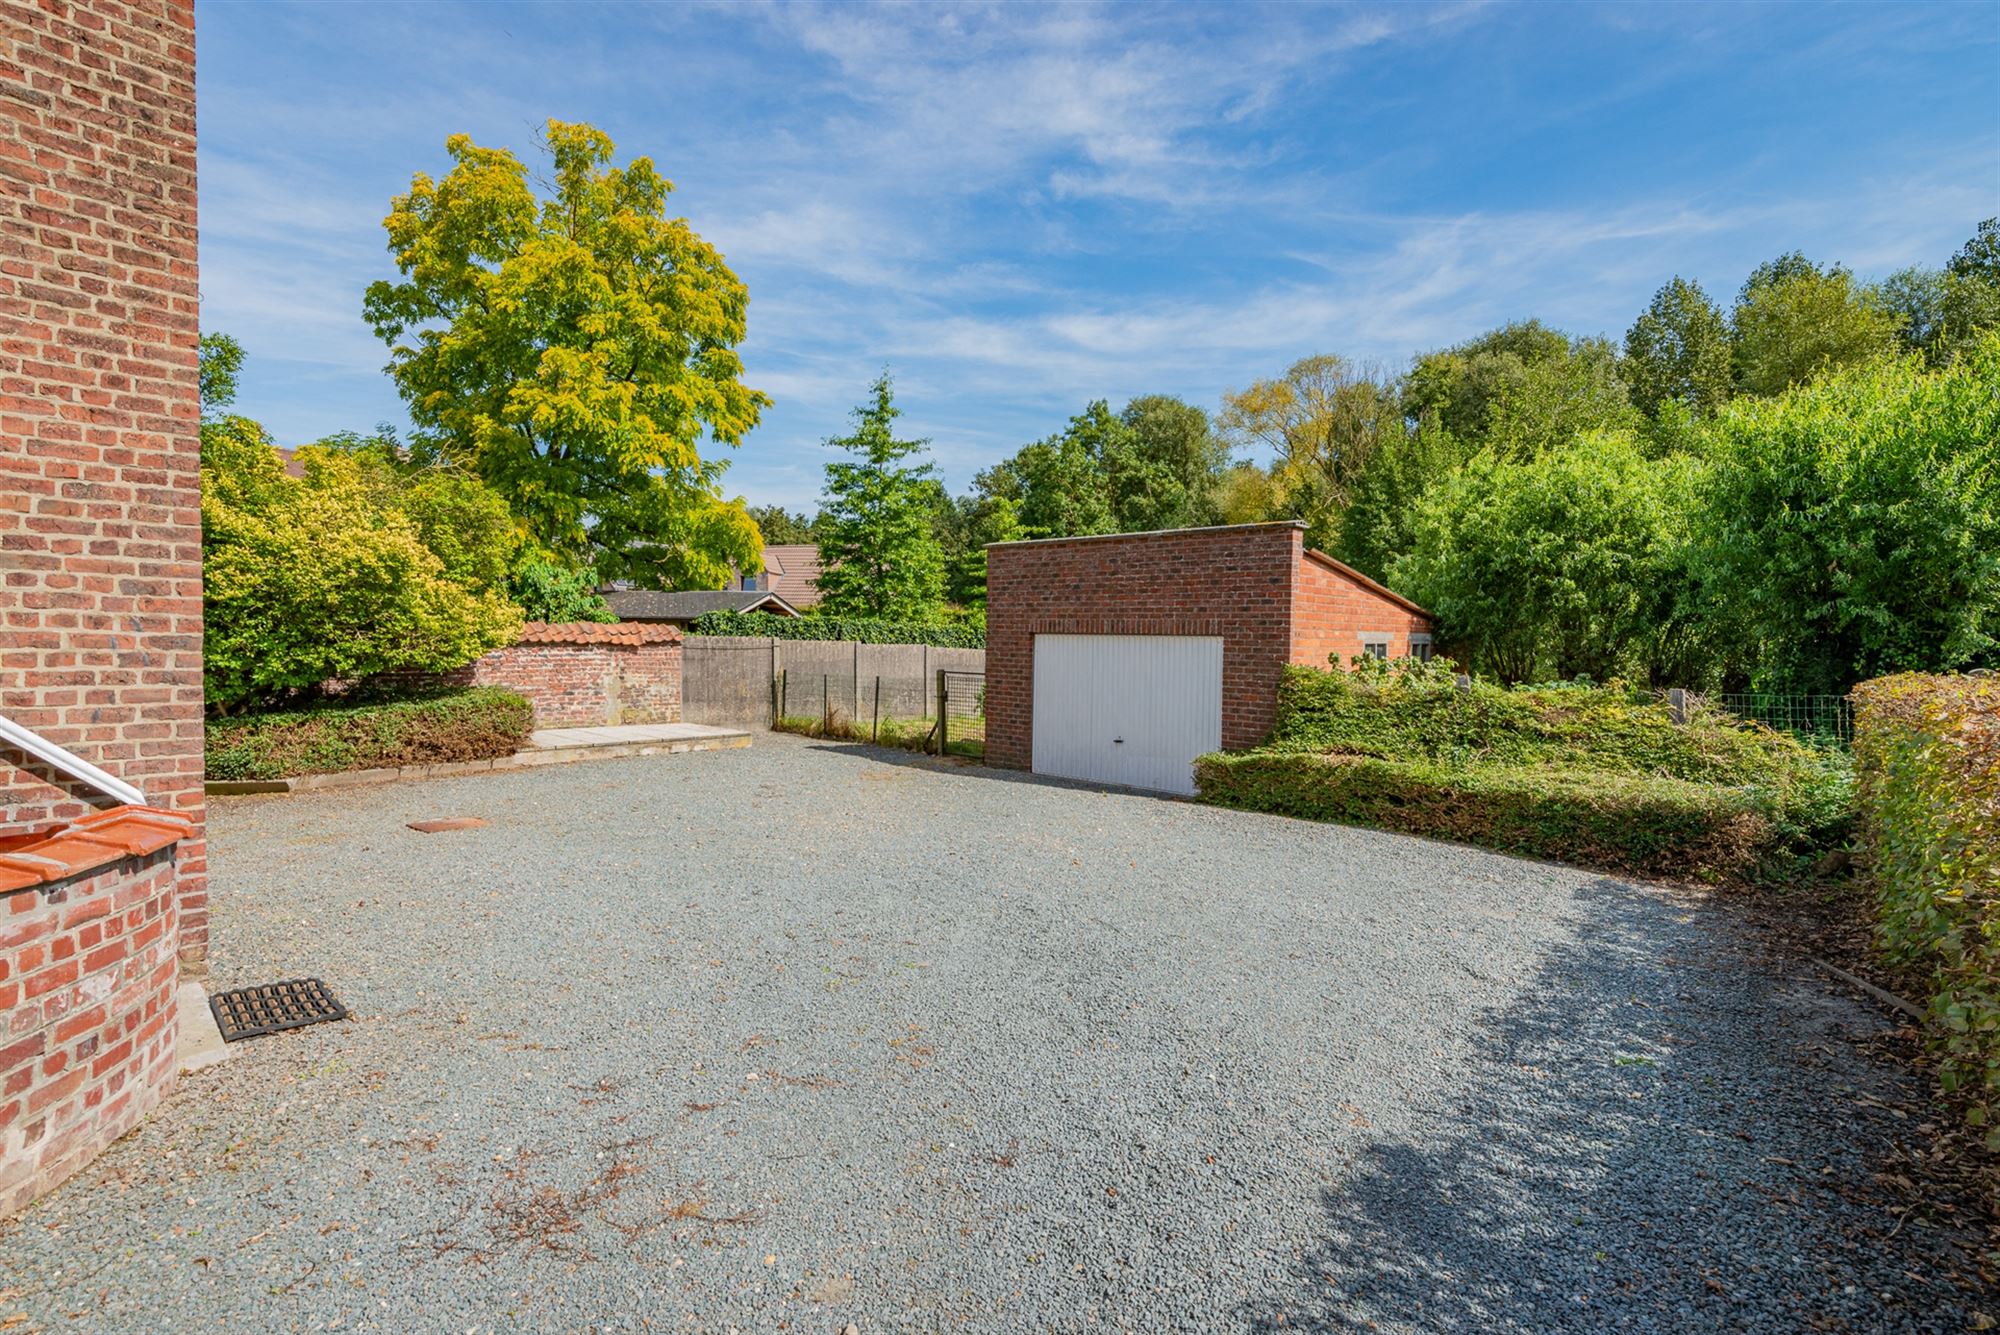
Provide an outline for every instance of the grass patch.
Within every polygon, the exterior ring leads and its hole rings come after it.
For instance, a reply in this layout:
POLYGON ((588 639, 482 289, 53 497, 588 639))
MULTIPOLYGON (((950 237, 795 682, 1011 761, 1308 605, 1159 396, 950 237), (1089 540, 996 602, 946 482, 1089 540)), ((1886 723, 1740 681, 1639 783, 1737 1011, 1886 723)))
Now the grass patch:
POLYGON ((1674 723, 1664 702, 1620 686, 1565 685, 1515 689, 1479 684, 1462 691, 1444 665, 1407 662, 1353 671, 1288 667, 1280 686, 1278 725, 1264 748, 1204 758, 1196 764, 1196 786, 1203 799, 1222 805, 1361 825, 1469 843, 1632 875, 1733 883, 1791 871, 1846 838, 1851 801, 1851 767, 1845 757, 1698 704, 1685 724, 1674 723))
POLYGON ((525 697, 497 687, 442 689, 399 699, 340 700, 298 710, 210 720, 206 727, 205 776, 213 780, 267 780, 313 774, 496 758, 520 751, 533 727, 533 707, 525 697))
MULTIPOLYGON (((867 722, 851 721, 837 714, 830 720, 817 716, 788 716, 779 718, 773 730, 805 736, 864 742, 913 751, 936 751, 936 719, 927 717, 902 719, 883 717, 877 730, 867 722)), ((951 718, 950 735, 946 754, 984 759, 984 718, 951 718)))

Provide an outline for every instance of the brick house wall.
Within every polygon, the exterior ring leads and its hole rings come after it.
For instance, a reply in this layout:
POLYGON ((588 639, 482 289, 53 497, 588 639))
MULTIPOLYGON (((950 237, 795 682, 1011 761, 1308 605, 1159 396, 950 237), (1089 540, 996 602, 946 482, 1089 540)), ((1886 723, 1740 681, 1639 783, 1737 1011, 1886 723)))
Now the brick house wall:
POLYGON ((504 687, 528 697, 534 703, 536 727, 589 726, 681 722, 682 688, 682 641, 677 629, 648 623, 527 623, 515 645, 492 651, 473 663, 445 675, 385 674, 390 680, 504 687))
POLYGON ((1340 648, 1342 664, 1360 650, 1362 632, 1388 632, 1392 657, 1409 653, 1410 634, 1427 632, 1430 620, 1419 608, 1330 558, 1303 549, 1304 524, 1289 522, 997 544, 988 547, 986 759, 994 764, 1027 769, 1032 763, 1033 642, 1038 634, 1113 634, 1219 636, 1223 639, 1221 741, 1227 750, 1254 746, 1266 738, 1275 723, 1277 683, 1283 664, 1328 665, 1328 653, 1340 648))
POLYGON ((1306 551, 1299 565, 1294 597, 1290 662, 1314 666, 1348 666, 1366 641, 1386 641, 1391 659, 1410 655, 1412 635, 1429 635, 1432 621, 1420 608, 1350 568, 1318 552, 1306 551))
MULTIPOLYGON (((178 855, 178 953, 193 967, 206 958, 208 925, 202 794, 201 576, 198 495, 198 321, 193 0, 45 0, 0 7, 0 713, 140 788, 153 806, 174 809, 193 825, 178 855)), ((0 749, 0 833, 49 826, 88 814, 105 799, 16 753, 0 749)))

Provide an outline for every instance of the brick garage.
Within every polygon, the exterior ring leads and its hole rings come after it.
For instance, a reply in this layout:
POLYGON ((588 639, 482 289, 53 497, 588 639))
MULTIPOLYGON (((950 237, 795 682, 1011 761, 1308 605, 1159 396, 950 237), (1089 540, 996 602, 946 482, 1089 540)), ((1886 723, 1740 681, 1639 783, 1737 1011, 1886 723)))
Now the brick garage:
POLYGON ((18 751, 0 750, 0 936, 0 1208, 11 1208, 72 1172, 162 1096, 174 1076, 172 994, 180 964, 198 967, 207 954, 207 900, 203 836, 200 527, 198 497, 198 313, 193 0, 46 0, 0 7, 0 714, 126 782, 169 816, 130 824, 100 810, 106 797, 18 751))
POLYGON ((1343 664, 1366 651, 1394 658, 1428 650, 1431 620, 1422 609, 1331 558, 1303 548, 1304 524, 1280 523, 998 544, 988 548, 986 756, 994 764, 1034 769, 1035 649, 1039 636, 1195 637, 1220 640, 1220 746, 1231 749, 1254 746, 1267 736, 1274 723, 1279 669, 1288 662, 1326 667, 1330 654, 1343 664))
POLYGON ((436 679, 451 684, 507 687, 531 699, 537 727, 568 727, 681 722, 682 684, 682 642, 679 632, 670 626, 642 623, 528 623, 515 644, 489 653, 472 664, 436 679))

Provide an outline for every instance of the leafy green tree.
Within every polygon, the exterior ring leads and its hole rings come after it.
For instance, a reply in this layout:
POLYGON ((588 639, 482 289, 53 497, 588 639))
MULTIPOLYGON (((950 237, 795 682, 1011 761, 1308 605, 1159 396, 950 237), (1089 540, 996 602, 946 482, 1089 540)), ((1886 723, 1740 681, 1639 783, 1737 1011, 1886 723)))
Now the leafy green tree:
POLYGON ((230 335, 218 332, 201 334, 198 350, 198 389, 203 419, 207 420, 233 404, 238 390, 238 382, 245 355, 240 343, 230 335))
POLYGON ((986 603, 986 544, 1017 541, 1029 536, 1019 517, 1020 504, 1017 500, 1002 496, 974 495, 959 499, 957 532, 961 535, 948 560, 947 579, 947 596, 953 604, 966 609, 983 609, 986 603))
POLYGON ((1895 272, 1875 289, 1884 307, 1901 321, 1900 341, 1904 349, 1921 356, 1930 367, 1947 365, 1973 350, 1987 331, 2000 327, 2000 280, 1989 279, 1977 271, 1963 273, 1915 266, 1895 272))
POLYGON ((595 589, 593 579, 588 571, 567 567, 538 555, 520 562, 510 576, 509 591, 527 620, 558 624, 585 622, 609 623, 619 620, 595 589))
POLYGON ((925 622, 937 614, 944 592, 944 559, 932 520, 934 488, 931 464, 912 462, 928 450, 928 441, 896 440, 892 426, 900 411, 894 406, 890 375, 885 371, 871 387, 874 402, 854 410, 855 432, 826 442, 855 456, 854 460, 827 463, 819 543, 822 566, 819 609, 828 615, 925 622))
POLYGON ((974 482, 984 495, 1018 501, 1018 521, 1035 537, 1085 536, 1119 531, 1105 455, 1125 448, 1128 429, 1103 401, 1095 401, 1070 421, 1061 433, 1023 447, 1012 458, 982 473, 974 482))
POLYGON ((1657 292, 1646 310, 1626 334, 1624 374, 1634 403, 1651 418, 1667 401, 1677 402, 1695 416, 1708 416, 1721 407, 1733 393, 1733 372, 1729 325, 1722 311, 1696 283, 1675 277, 1657 292))
POLYGON ((1485 447, 1509 458, 1530 458, 1592 432, 1633 429, 1640 421, 1620 374, 1616 350, 1603 339, 1574 339, 1532 320, 1503 326, 1461 345, 1419 358, 1403 383, 1402 412, 1411 422, 1433 417, 1450 435, 1472 447, 1485 447))
POLYGON ((1388 439, 1372 458, 1356 482, 1331 554, 1375 579, 1385 580, 1397 559, 1409 551, 1414 541, 1417 506, 1431 490, 1448 480, 1468 459, 1467 448, 1432 418, 1427 418, 1413 431, 1388 439))
POLYGON ((1827 371, 1871 360, 1894 350, 1900 321, 1873 292, 1857 284, 1848 270, 1838 265, 1821 268, 1794 251, 1758 267, 1740 292, 1732 317, 1736 381, 1741 392, 1770 397, 1827 371))
POLYGON ((1169 395, 1143 395, 1130 400, 1119 415, 1128 430, 1127 462, 1113 463, 1112 484, 1121 531, 1137 531, 1196 526, 1213 522, 1215 490, 1230 461, 1230 447, 1214 432, 1207 414, 1200 408, 1169 395), (1140 478, 1147 479, 1147 485, 1133 485, 1140 478), (1164 484, 1150 479, 1163 474, 1164 484))
POLYGON ((1626 671, 1643 670, 1654 624, 1659 573, 1676 561, 1690 460, 1666 466, 1647 460, 1629 437, 1599 433, 1534 458, 1513 461, 1482 453, 1444 483, 1431 489, 1417 507, 1411 550, 1392 566, 1390 586, 1422 603, 1439 618, 1441 636, 1476 669, 1507 681, 1586 675, 1602 680, 1626 671))
POLYGON ((1268 470, 1253 462, 1240 462, 1227 469, 1218 480, 1213 501, 1213 520, 1220 525, 1265 522, 1276 518, 1283 503, 1281 491, 1268 470))
POLYGON ((1969 239, 1947 264, 1948 272, 1958 277, 1980 280, 1989 284, 2000 285, 2000 218, 1989 218, 1980 223, 1973 238, 1969 239))
POLYGON ((794 515, 779 505, 751 506, 747 512, 757 525, 764 544, 806 544, 815 542, 811 521, 803 514, 794 515))
POLYGON ((2000 395, 2000 334, 1988 334, 1970 354, 1934 373, 1905 358, 1850 367, 1771 399, 1736 402, 1713 422, 1709 450, 1713 465, 1698 508, 1697 551, 1703 583, 1712 592, 1723 631, 1746 647, 1753 683, 1761 689, 1837 694, 1870 677, 1906 670, 1944 671, 2000 666, 2000 395))
POLYGON ((736 345, 744 338, 747 292, 717 251, 665 208, 672 185, 643 157, 615 169, 611 139, 588 126, 551 120, 543 140, 553 162, 548 198, 538 198, 524 164, 506 149, 482 148, 461 134, 446 141, 455 166, 441 182, 420 173, 384 222, 401 279, 371 284, 364 304, 368 320, 392 350, 389 370, 418 427, 503 496, 536 542, 569 563, 595 556, 602 571, 668 587, 716 587, 734 563, 755 565, 758 530, 740 503, 720 496, 721 461, 701 457, 700 438, 734 446, 755 423, 768 398, 742 384, 736 345))
POLYGON ((1269 451, 1273 457, 1271 472, 1283 497, 1277 508, 1308 523, 1308 539, 1315 547, 1330 544, 1356 479, 1384 440, 1400 435, 1404 428, 1397 384, 1377 368, 1357 366, 1338 356, 1321 354, 1299 360, 1278 379, 1254 382, 1246 389, 1225 394, 1218 424, 1226 437, 1238 445, 1269 451))

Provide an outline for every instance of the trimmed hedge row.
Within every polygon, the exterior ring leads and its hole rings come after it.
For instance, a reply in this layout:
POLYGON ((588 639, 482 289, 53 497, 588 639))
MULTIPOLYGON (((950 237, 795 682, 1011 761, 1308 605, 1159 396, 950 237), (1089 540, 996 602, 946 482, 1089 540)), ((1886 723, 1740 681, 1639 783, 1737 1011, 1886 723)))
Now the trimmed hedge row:
POLYGON ((1799 859, 1840 845, 1850 821, 1852 776, 1847 757, 1701 707, 1682 725, 1653 694, 1584 683, 1510 689, 1481 684, 1462 690, 1445 664, 1363 662, 1353 671, 1287 667, 1279 683, 1277 727, 1266 746, 1246 753, 1205 757, 1195 766, 1198 793, 1219 804, 1460 841, 1627 874, 1735 883, 1796 867, 1799 859))
POLYGON ((206 726, 205 776, 215 780, 265 780, 321 773, 498 758, 522 749, 533 726, 533 705, 524 697, 499 687, 454 689, 388 701, 335 702, 304 710, 210 720, 206 726))
POLYGON ((986 640, 983 626, 902 622, 817 616, 784 617, 762 612, 710 612, 690 622, 687 633, 700 636, 765 637, 792 640, 854 641, 887 644, 925 644, 938 647, 985 648, 986 640))
POLYGON ((1886 961, 1925 991, 1944 1091, 1963 1108, 1968 1125, 1982 1129, 1989 1147, 2000 1150, 2000 677, 1905 674, 1868 681, 1855 689, 1855 752, 1859 773, 1858 817, 1863 858, 1872 878, 1880 915, 1880 945, 1886 961))
POLYGON ((1402 759, 1420 758, 1452 763, 1568 764, 1726 784, 1754 782, 1794 759, 1802 750, 1794 738, 1762 728, 1746 728, 1737 717, 1694 698, 1687 723, 1677 725, 1657 692, 1617 685, 1561 684, 1507 688, 1480 681, 1460 690, 1449 664, 1366 660, 1355 672, 1289 666, 1280 693, 1273 745, 1402 759))
POLYGON ((1366 826, 1472 844, 1634 876, 1698 879, 1710 883, 1742 882, 1786 843, 1776 825, 1747 790, 1591 769, 1501 766, 1452 766, 1424 760, 1396 761, 1363 756, 1266 750, 1205 756, 1194 766, 1198 794, 1208 802, 1248 810, 1366 826))

